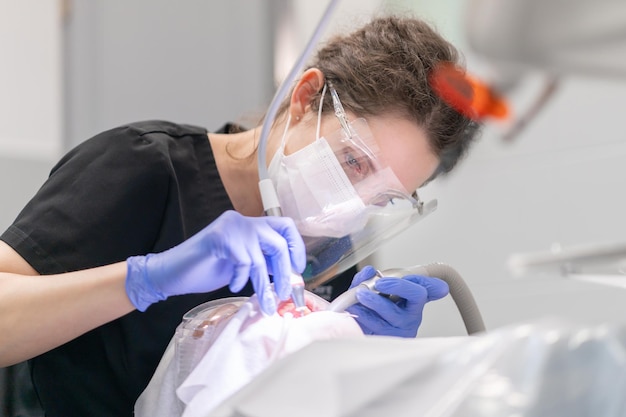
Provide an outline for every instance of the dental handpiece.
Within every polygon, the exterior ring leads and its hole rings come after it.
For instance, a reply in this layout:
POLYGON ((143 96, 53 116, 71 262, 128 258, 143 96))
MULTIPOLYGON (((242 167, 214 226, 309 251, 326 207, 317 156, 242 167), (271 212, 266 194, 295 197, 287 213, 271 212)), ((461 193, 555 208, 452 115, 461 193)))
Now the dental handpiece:
POLYGON ((364 288, 384 296, 393 301, 399 300, 398 296, 381 293, 375 289, 375 283, 383 276, 381 272, 377 270, 375 276, 362 282, 357 286, 348 290, 340 295, 334 300, 332 301, 327 310, 337 312, 342 312, 351 306, 358 303, 356 296, 356 292, 358 288, 364 288))
POLYGON ((353 305, 358 303, 356 296, 356 292, 358 288, 366 288, 369 290, 375 291, 374 288, 375 283, 382 275, 377 271, 375 276, 367 280, 362 282, 357 286, 348 290, 340 295, 334 300, 331 303, 328 307, 328 311, 341 312, 345 311, 349 307, 353 305))
POLYGON ((302 314, 306 313, 308 309, 305 302, 305 286, 304 281, 301 275, 294 272, 292 272, 290 276, 290 283, 292 288, 292 292, 291 297, 295 307, 296 311, 302 314))

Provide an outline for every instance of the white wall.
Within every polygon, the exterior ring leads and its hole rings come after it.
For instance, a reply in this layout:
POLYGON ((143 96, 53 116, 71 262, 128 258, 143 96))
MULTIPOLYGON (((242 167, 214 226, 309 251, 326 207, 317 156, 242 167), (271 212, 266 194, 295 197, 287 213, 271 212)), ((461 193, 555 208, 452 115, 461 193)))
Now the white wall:
POLYGON ((62 107, 61 42, 62 16, 59 1, 19 0, 0 0, 0 189, 3 193, 0 208, 0 229, 4 230, 46 177, 48 171, 62 150, 62 107))
POLYGON ((57 155, 60 149, 61 121, 61 21, 58 1, 20 0, 22 1, 0 0, 0 90, 0 154, 5 155, 14 155, 44 158, 57 155))
POLYGON ((216 1, 194 0, 179 2, 167 0, 99 0, 71 2, 71 17, 65 34, 67 106, 66 129, 68 144, 75 145, 99 132, 121 124, 146 119, 164 119, 182 123, 198 124, 213 131, 227 121, 238 121, 248 116, 253 120, 243 120, 249 125, 258 123, 274 91, 272 81, 274 0, 260 2, 243 0, 216 1))

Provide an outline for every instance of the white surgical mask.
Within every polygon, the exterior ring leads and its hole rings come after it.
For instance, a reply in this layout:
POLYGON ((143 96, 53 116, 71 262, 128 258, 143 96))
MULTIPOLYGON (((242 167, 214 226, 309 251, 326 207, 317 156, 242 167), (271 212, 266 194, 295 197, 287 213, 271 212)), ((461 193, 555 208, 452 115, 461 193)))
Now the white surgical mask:
MULTIPOLYGON (((290 155, 283 154, 287 129, 285 129, 281 145, 272 159, 268 168, 269 177, 274 181, 283 214, 292 218, 301 234, 307 236, 343 237, 362 229, 367 221, 367 208, 342 168, 327 140, 322 137, 290 155)), ((287 121, 287 128, 290 122, 290 116, 287 121)))

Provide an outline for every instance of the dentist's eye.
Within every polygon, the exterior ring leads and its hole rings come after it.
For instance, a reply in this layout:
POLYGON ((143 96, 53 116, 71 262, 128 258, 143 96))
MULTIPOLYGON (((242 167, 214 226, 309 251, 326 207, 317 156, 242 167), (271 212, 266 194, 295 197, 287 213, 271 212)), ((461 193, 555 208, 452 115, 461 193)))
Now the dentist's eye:
POLYGON ((359 172, 360 172, 361 168, 359 163, 357 159, 351 154, 347 154, 346 157, 346 161, 347 165, 356 170, 359 172))
POLYGON ((351 182, 356 183, 363 180, 367 176, 368 172, 367 165, 362 163, 357 157, 350 153, 346 153, 345 156, 345 169, 346 173, 351 181, 351 182))
POLYGON ((363 180, 370 174, 371 170, 367 160, 361 155, 353 149, 346 148, 342 150, 341 159, 341 165, 349 179, 354 184, 363 180))

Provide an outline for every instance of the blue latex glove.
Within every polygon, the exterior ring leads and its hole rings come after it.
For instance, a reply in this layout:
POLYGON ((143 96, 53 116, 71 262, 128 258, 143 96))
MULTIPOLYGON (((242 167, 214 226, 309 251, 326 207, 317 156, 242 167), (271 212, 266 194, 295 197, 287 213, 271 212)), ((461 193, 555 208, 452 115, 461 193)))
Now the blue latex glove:
POLYGON ((127 258, 126 293, 137 310, 144 311, 151 304, 175 295, 210 292, 228 285, 232 292, 241 291, 250 278, 258 297, 261 309, 268 314, 276 312, 276 302, 268 274, 273 274, 275 291, 280 299, 287 299, 291 293, 289 278, 292 270, 300 272, 304 269, 306 260, 305 247, 292 219, 285 217, 246 217, 234 211, 227 211, 205 228, 184 242, 162 253, 127 258))
MULTIPOLYGON (((386 297, 364 288, 357 289, 356 295, 359 302, 346 310, 356 316, 356 320, 365 334, 405 337, 415 337, 422 320, 423 308, 428 301, 440 299, 450 293, 446 282, 437 278, 414 275, 408 275, 401 278, 380 278, 375 284, 375 289, 383 293, 401 297, 401 299, 395 302, 386 297)), ((362 282, 375 276, 376 271, 372 266, 367 266, 355 275, 350 288, 354 288, 362 282)))

